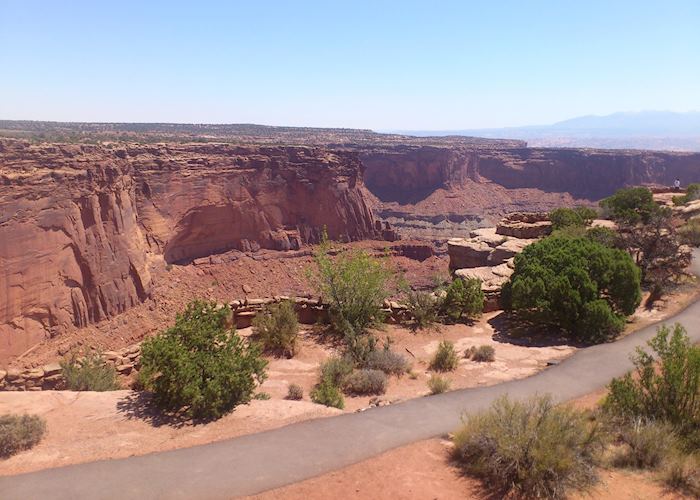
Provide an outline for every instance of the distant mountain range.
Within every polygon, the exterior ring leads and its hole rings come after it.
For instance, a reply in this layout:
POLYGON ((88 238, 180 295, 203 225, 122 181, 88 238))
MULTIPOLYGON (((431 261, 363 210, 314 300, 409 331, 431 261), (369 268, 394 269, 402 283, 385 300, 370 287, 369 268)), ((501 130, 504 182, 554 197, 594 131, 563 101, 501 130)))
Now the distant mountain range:
POLYGON ((488 138, 518 139, 527 141, 529 146, 610 148, 615 149, 638 149, 700 151, 700 111, 681 113, 662 111, 642 111, 640 112, 621 112, 603 116, 588 115, 555 123, 551 125, 481 129, 434 131, 393 131, 391 132, 420 136, 472 136, 488 138))

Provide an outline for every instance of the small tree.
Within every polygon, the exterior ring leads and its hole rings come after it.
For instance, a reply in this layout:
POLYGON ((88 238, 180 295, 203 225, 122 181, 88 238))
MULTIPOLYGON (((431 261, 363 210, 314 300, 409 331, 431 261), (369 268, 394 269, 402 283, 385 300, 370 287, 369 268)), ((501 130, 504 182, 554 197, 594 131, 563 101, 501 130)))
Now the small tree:
POLYGON ((585 341, 600 341, 614 336, 620 332, 624 324, 624 318, 634 312, 641 299, 639 270, 625 252, 607 247, 586 238, 571 238, 555 235, 530 245, 515 258, 515 270, 510 280, 503 288, 503 302, 507 308, 535 322, 556 326, 585 341))
POLYGON ((588 207, 578 207, 573 209, 569 208, 559 208, 552 211, 549 215, 554 230, 560 230, 572 226, 578 226, 583 227, 589 225, 592 221, 597 216, 597 212, 593 209, 588 207))
POLYGON ((472 319, 477 317, 482 313, 485 299, 484 294, 481 288, 481 281, 477 279, 470 279, 464 280, 460 278, 455 278, 447 288, 440 304, 440 311, 450 322, 457 322, 463 319, 472 319))
POLYGON ((382 307, 385 300, 390 296, 392 273, 381 260, 373 257, 363 251, 350 251, 340 253, 335 259, 329 255, 330 245, 325 238, 315 256, 316 272, 312 272, 310 276, 313 285, 329 305, 331 324, 335 330, 345 335, 361 334, 383 319, 382 307))
POLYGON ((622 245, 631 254, 641 271, 642 283, 652 288, 652 297, 657 298, 674 282, 683 274, 686 267, 690 264, 691 254, 683 247, 672 222, 670 210, 666 209, 660 210, 649 216, 646 224, 620 225, 620 237, 622 245))
POLYGON ((214 303, 196 301, 189 304, 183 313, 177 315, 175 325, 158 335, 143 342, 142 349, 140 380, 145 388, 154 392, 154 399, 159 406, 172 411, 183 411, 194 418, 218 418, 239 405, 250 401, 257 383, 264 381, 267 362, 261 357, 259 349, 254 345, 250 345, 238 335, 230 324, 231 311, 228 306, 220 308, 214 303))
POLYGON ((613 195, 599 202, 601 206, 610 218, 618 222, 627 224, 648 223, 651 216, 659 211, 660 207, 654 202, 652 193, 649 189, 643 187, 625 188, 619 190, 613 195))
POLYGON ((296 351, 299 326, 296 312, 291 301, 286 300, 281 302, 270 304, 263 308, 256 316, 253 321, 253 333, 259 336, 261 342, 265 350, 277 353, 291 357, 295 356, 296 351))
POLYGON ((635 375, 629 373, 623 377, 612 381, 603 407, 608 414, 628 421, 641 418, 666 422, 674 426, 680 435, 694 442, 696 447, 700 445, 700 348, 692 346, 683 325, 676 324, 672 330, 665 325, 659 328, 655 337, 647 343, 659 360, 659 369, 654 356, 639 347, 632 359, 635 366, 635 375))

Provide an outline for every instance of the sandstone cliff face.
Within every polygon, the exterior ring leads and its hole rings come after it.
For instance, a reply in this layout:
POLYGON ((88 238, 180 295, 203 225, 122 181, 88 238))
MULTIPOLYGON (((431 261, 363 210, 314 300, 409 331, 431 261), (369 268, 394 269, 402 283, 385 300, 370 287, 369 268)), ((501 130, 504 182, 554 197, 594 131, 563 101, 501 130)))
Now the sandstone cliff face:
POLYGON ((324 226, 332 239, 347 241, 379 236, 371 212, 364 199, 362 191, 362 167, 354 153, 331 153, 320 149, 281 147, 236 147, 221 145, 174 146, 157 150, 130 148, 126 154, 135 171, 134 177, 138 185, 137 205, 140 217, 150 242, 170 262, 185 261, 230 249, 253 250, 260 248, 283 250, 299 248, 300 244, 318 242, 324 226))
POLYGON ((535 189, 546 192, 567 193, 579 199, 598 200, 625 186, 661 184, 669 187, 678 176, 685 184, 700 181, 700 153, 537 148, 472 149, 463 148, 413 147, 384 148, 360 154, 366 169, 366 185, 375 196, 386 202, 415 203, 437 189, 453 189, 474 182, 485 184, 492 183, 506 189, 535 189))
POLYGON ((112 316, 144 300, 149 293, 150 277, 146 264, 145 243, 138 225, 130 165, 119 158, 111 158, 94 146, 63 147, 55 146, 22 147, 21 143, 0 143, 0 352, 14 354, 20 353, 46 336, 73 326, 80 326, 112 316))
POLYGON ((362 167, 354 153, 334 153, 314 148, 246 147, 213 144, 199 145, 105 147, 89 145, 32 145, 17 141, 0 142, 0 358, 19 354, 46 336, 111 317, 148 298, 151 289, 148 259, 162 254, 167 262, 178 262, 235 248, 243 250, 296 248, 302 243, 318 241, 324 226, 332 238, 350 240, 380 236, 362 192, 362 167))

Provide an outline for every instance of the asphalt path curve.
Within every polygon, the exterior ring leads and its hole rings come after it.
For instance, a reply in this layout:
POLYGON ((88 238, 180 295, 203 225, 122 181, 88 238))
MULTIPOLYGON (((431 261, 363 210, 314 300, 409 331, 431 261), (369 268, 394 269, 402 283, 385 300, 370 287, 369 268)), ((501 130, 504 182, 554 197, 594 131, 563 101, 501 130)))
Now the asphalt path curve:
MULTIPOLYGON (((548 393, 560 401, 574 399, 603 387, 614 377, 621 376, 633 367, 629 356, 637 346, 643 346, 655 333, 658 325, 651 325, 615 342, 582 349, 559 364, 530 377, 487 387, 457 390, 438 395, 418 398, 361 412, 311 420, 268 431, 199 446, 121 459, 86 463, 0 478, 0 499, 7 500, 51 499, 220 499, 253 494, 300 481, 350 465, 400 446, 451 432, 458 426, 463 413, 481 410, 501 395, 519 398, 548 393)), ((668 324, 678 322, 684 325, 693 341, 700 342, 700 302, 695 302, 677 315, 664 321, 668 324)), ((700 276, 700 252, 695 251, 691 271, 700 276)))

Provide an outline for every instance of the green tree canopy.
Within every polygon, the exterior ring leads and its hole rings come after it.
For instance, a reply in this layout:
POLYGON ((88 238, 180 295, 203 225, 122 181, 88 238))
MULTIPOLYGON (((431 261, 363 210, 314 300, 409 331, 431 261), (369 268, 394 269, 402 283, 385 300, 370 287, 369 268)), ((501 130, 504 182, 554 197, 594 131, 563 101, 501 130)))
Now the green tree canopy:
POLYGON ((640 272, 628 254, 621 250, 610 248, 584 237, 569 237, 562 235, 554 235, 528 246, 515 260, 515 269, 510 281, 505 286, 503 292, 504 306, 538 323, 554 325, 585 341, 600 341, 617 335, 624 326, 624 318, 633 313, 641 301, 640 272))
POLYGON ((182 313, 177 315, 175 325, 158 335, 143 341, 140 378, 145 388, 153 391, 156 403, 163 408, 178 412, 182 411, 195 418, 218 418, 238 405, 250 401, 257 383, 264 381, 267 362, 260 355, 259 348, 240 337, 230 325, 231 312, 229 307, 218 307, 216 303, 193 301, 182 313))
POLYGON ((634 188, 624 188, 619 190, 613 195, 605 199, 600 202, 601 207, 607 212, 610 218, 616 221, 628 224, 635 224, 640 222, 645 224, 649 222, 652 216, 657 213, 660 209, 659 205, 654 202, 652 193, 649 189, 642 187, 636 187, 634 188))

